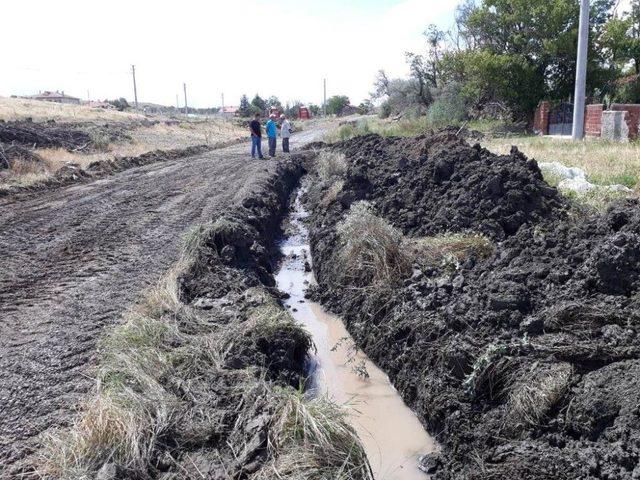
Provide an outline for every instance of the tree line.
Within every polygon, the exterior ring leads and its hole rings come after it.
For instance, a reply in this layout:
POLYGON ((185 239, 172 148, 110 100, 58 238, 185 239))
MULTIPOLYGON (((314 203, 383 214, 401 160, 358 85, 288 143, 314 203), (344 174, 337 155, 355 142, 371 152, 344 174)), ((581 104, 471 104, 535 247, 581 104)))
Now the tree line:
MULTIPOLYGON (((410 73, 409 78, 389 78, 382 69, 375 80, 372 98, 382 101, 380 111, 382 116, 411 113, 426 114, 435 123, 465 118, 502 117, 516 120, 529 119, 539 100, 566 101, 571 99, 574 87, 580 0, 465 0, 456 9, 454 27, 446 32, 432 25, 424 32, 426 49, 422 54, 408 52, 406 56, 410 73)), ((616 0, 592 0, 590 7, 590 24, 587 73, 587 95, 592 102, 611 102, 640 103, 640 0, 632 0, 629 11, 618 12, 616 0)))

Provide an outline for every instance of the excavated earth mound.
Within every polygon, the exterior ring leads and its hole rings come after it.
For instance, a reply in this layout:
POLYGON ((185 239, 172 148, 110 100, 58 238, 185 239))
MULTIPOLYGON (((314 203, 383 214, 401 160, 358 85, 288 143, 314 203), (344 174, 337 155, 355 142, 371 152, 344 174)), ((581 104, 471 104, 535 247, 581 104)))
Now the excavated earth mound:
POLYGON ((319 205, 309 195, 311 245, 319 286, 314 295, 334 311, 340 313, 359 346, 386 371, 405 400, 444 447, 441 456, 425 458, 425 465, 439 479, 640 479, 640 203, 633 199, 613 206, 603 213, 579 213, 543 181, 536 163, 514 149, 509 156, 499 156, 448 135, 391 140, 369 135, 331 147, 345 153, 349 164, 342 189, 333 200, 319 205), (412 274, 391 291, 372 293, 340 286, 337 226, 355 200, 369 200, 378 214, 403 231, 410 242, 418 237, 453 232, 479 232, 493 240, 494 253, 486 258, 472 254, 455 266, 415 261, 412 274))
POLYGON ((356 196, 348 201, 364 198, 377 202, 381 214, 394 219, 394 223, 406 233, 414 235, 428 235, 439 231, 472 229, 498 239, 514 234, 525 223, 545 217, 558 211, 561 204, 557 191, 544 182, 536 162, 527 160, 515 147, 509 155, 497 156, 477 145, 471 147, 453 133, 446 131, 429 137, 405 138, 394 137, 386 138, 373 134, 355 138, 337 145, 337 149, 344 152, 350 158, 350 168, 344 191, 356 196))

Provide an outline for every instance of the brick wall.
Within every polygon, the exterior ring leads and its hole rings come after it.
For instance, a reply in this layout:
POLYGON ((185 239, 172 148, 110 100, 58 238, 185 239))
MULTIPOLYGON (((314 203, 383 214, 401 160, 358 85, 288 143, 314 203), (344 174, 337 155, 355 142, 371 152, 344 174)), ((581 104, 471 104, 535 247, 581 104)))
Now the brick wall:
POLYGON ((628 127, 628 134, 630 140, 635 140, 638 136, 638 126, 640 122, 640 104, 613 104, 610 106, 610 110, 619 111, 626 111, 625 117, 625 121, 628 127))
POLYGON ((602 120, 602 113, 604 109, 604 104, 592 104, 586 106, 585 117, 584 131, 585 135, 590 136, 601 136, 602 120))
POLYGON ((547 135, 549 128, 549 120, 550 102, 546 101, 541 101, 536 109, 534 118, 533 127, 535 133, 542 135, 547 135))

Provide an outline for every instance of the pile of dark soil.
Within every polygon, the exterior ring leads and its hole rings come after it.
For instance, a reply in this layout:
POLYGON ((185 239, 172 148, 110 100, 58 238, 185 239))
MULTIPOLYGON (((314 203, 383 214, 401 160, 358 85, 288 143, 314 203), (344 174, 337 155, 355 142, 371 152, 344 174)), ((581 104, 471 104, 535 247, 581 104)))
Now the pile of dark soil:
POLYGON ((107 143, 129 139, 127 132, 132 128, 139 125, 146 125, 150 122, 132 122, 92 123, 88 122, 80 123, 58 123, 54 121, 43 122, 21 121, 0 121, 0 143, 25 146, 31 148, 49 148, 54 147, 63 148, 70 151, 89 150, 99 150, 105 147, 107 143))
POLYGON ((16 162, 21 162, 31 164, 41 168, 44 170, 44 167, 42 158, 32 150, 23 146, 10 144, 5 146, 0 142, 0 170, 10 169, 15 167, 16 162))
POLYGON ((474 230, 498 239, 514 234, 521 225, 553 215, 558 215, 562 202, 555 189, 546 184, 535 161, 530 161, 514 147, 510 155, 497 156, 477 145, 471 147, 455 133, 446 130, 433 136, 412 138, 384 138, 374 134, 353 138, 334 147, 346 154, 350 160, 349 171, 344 188, 346 204, 356 200, 366 199, 375 202, 381 214, 394 219, 394 224, 409 235, 428 235, 436 232, 474 230))
POLYGON ((494 156, 485 150, 445 136, 385 140, 371 135, 336 146, 346 153, 349 164, 343 188, 328 208, 311 205, 311 245, 319 286, 316 296, 334 311, 340 313, 359 346, 386 371, 405 400, 444 447, 442 455, 426 462, 439 479, 633 479, 640 477, 640 205, 636 200, 617 204, 602 214, 575 214, 557 192, 543 182, 536 163, 515 150, 508 156, 494 156), (395 290, 374 295, 339 287, 335 278, 337 237, 336 226, 355 200, 369 199, 380 215, 410 236, 472 231, 483 233, 497 241, 494 255, 485 260, 471 256, 454 269, 416 263, 412 276, 395 290))

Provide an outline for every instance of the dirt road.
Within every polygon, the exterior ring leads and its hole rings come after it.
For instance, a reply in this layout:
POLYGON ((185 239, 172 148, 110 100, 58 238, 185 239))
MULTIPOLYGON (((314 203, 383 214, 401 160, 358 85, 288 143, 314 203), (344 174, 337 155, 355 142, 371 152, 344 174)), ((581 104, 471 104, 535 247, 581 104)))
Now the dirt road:
MULTIPOLYGON (((80 400, 93 384, 90 368, 95 361, 97 342, 104 328, 119 321, 121 313, 134 303, 142 290, 154 283, 178 258, 183 234, 192 226, 213 219, 217 213, 241 202, 255 186, 275 169, 276 161, 252 161, 247 154, 247 144, 197 156, 130 169, 97 181, 19 199, 0 199, 0 381, 0 478, 3 464, 10 467, 31 454, 37 436, 48 429, 69 423, 80 400)), ((320 131, 300 132, 291 139, 294 147, 316 138, 320 131)))

